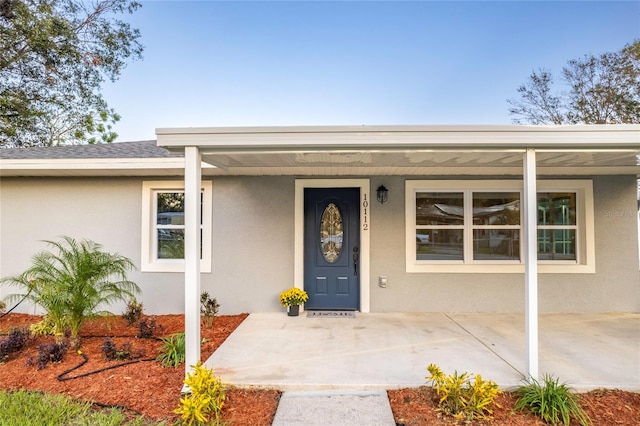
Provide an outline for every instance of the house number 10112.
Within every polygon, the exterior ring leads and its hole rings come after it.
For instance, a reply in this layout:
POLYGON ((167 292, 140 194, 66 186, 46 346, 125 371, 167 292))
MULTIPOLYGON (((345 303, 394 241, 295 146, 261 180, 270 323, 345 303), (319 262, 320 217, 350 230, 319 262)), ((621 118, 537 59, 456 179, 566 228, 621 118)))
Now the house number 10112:
POLYGON ((368 231, 369 227, 368 220, 368 209, 369 203, 367 199, 367 195, 365 194, 364 193, 364 198, 362 203, 363 209, 363 222, 362 227, 363 231, 368 231))

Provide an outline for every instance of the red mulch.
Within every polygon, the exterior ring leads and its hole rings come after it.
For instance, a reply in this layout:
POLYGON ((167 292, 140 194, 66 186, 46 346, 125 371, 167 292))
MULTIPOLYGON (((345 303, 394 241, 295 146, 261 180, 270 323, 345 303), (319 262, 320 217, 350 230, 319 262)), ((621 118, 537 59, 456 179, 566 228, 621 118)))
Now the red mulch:
MULTIPOLYGON (((165 420, 172 424, 179 417, 171 412, 178 407, 185 371, 183 366, 176 368, 164 368, 157 361, 137 363, 66 381, 56 380, 59 374, 81 362, 83 358, 70 349, 60 364, 49 364, 44 370, 38 370, 36 366, 25 366, 28 353, 35 357, 39 344, 53 342, 52 337, 39 337, 30 341, 27 347, 17 354, 12 355, 5 364, 0 364, 0 389, 11 390, 24 389, 66 394, 74 398, 108 404, 120 405, 155 420, 165 420)), ((158 340, 136 338, 137 326, 128 326, 119 316, 108 319, 91 320, 81 330, 81 351, 89 357, 89 362, 79 369, 69 373, 71 377, 117 364, 119 361, 106 361, 101 350, 106 336, 125 336, 110 339, 119 347, 125 342, 131 343, 133 352, 142 351, 145 358, 156 358, 162 343, 158 340)), ((223 421, 241 425, 270 425, 276 410, 280 395, 277 390, 251 390, 230 388, 227 392, 228 397, 223 414, 223 421)), ((201 330, 202 338, 206 340, 201 349, 201 359, 207 359, 247 316, 247 314, 228 316, 216 316, 212 330, 203 326, 201 330)), ((145 316, 148 320, 155 319, 160 329, 153 335, 161 337, 184 331, 184 315, 161 315, 157 316, 145 316)), ((23 314, 12 313, 0 319, 0 333, 5 333, 12 327, 26 326, 40 321, 41 317, 23 314)))
MULTIPOLYGON (((49 366, 43 370, 24 365, 28 354, 35 355, 38 345, 52 341, 52 337, 40 337, 30 341, 27 347, 0 366, 0 389, 11 390, 24 389, 66 394, 79 399, 124 406, 149 418, 173 423, 178 417, 171 411, 178 406, 185 368, 164 368, 157 362, 142 362, 63 382, 55 378, 62 372, 78 364, 83 359, 73 351, 68 351, 63 362, 49 366)), ((137 328, 126 324, 121 318, 115 317, 108 321, 101 319, 93 320, 84 326, 81 332, 83 353, 89 357, 89 362, 69 375, 73 376, 117 364, 112 361, 105 361, 100 348, 107 336, 129 336, 112 338, 118 346, 129 341, 134 351, 142 350, 146 357, 156 357, 161 344, 158 340, 136 338, 137 328)), ((597 390, 581 395, 582 405, 595 426, 604 425, 640 426, 640 394, 616 390, 597 390)), ((280 398, 280 392, 275 390, 230 388, 228 392, 222 420, 226 424, 259 426, 271 424, 280 398)), ((453 418, 442 415, 437 409, 437 398, 429 387, 387 391, 396 422, 400 425, 452 425, 457 423, 453 418)), ((202 337, 207 340, 202 346, 202 359, 208 358, 248 314, 215 317, 213 329, 202 327, 202 337)), ((494 408, 492 424, 508 426, 545 425, 541 420, 530 414, 512 411, 516 397, 511 393, 504 393, 497 399, 502 408, 494 408)), ((155 321, 162 328, 154 334, 162 337, 184 331, 184 315, 179 315, 144 316, 155 321)), ((12 327, 27 326, 40 320, 39 316, 12 313, 0 319, 0 333, 5 333, 12 327)), ((486 422, 476 421, 466 425, 486 425, 486 422)))
MULTIPOLYGON (((426 386, 421 388, 413 388, 387 391, 390 401, 394 417, 398 425, 406 426, 437 425, 448 425, 461 424, 473 426, 484 426, 490 424, 504 426, 510 426, 547 425, 541 419, 529 413, 523 412, 514 412, 513 408, 517 398, 514 393, 506 392, 500 395, 496 402, 501 406, 493 408, 493 421, 456 422, 455 418, 441 414, 437 408, 438 398, 431 388, 426 386)), ((606 426, 613 425, 636 426, 640 425, 640 393, 617 390, 596 390, 580 395, 581 405, 592 421, 593 426, 606 426)), ((571 425, 578 425, 574 420, 571 425)))

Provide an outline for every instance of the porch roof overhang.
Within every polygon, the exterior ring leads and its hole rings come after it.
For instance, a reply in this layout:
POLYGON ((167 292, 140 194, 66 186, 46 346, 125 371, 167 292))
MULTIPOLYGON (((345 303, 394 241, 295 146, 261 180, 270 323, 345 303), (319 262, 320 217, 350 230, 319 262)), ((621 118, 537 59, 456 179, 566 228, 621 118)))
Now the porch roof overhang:
POLYGON ((203 170, 204 175, 341 175, 359 176, 370 175, 522 175, 522 154, 528 149, 536 149, 538 175, 575 175, 640 174, 640 125, 574 125, 570 126, 355 126, 204 128, 161 128, 156 130, 157 144, 174 152, 182 152, 187 145, 199 148, 203 162, 214 167, 203 170))

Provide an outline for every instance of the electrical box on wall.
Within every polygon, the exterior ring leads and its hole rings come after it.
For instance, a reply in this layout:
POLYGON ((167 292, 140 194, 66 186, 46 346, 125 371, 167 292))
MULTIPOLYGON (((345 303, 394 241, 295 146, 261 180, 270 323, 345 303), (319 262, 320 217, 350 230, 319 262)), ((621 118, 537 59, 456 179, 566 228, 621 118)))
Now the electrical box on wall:
POLYGON ((386 288, 387 286, 387 276, 379 276, 379 286, 383 288, 386 288))

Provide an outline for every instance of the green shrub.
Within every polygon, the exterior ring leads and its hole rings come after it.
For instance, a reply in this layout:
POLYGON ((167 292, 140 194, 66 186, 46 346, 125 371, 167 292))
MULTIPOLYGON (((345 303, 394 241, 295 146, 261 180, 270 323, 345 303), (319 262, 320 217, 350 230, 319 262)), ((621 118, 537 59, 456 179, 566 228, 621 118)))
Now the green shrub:
POLYGON ((544 386, 534 379, 528 383, 519 387, 516 392, 520 395, 514 407, 517 410, 523 410, 527 408, 534 414, 542 418, 545 422, 555 425, 561 423, 565 425, 570 425, 572 417, 582 425, 590 425, 591 421, 580 405, 578 397, 572 393, 569 387, 564 384, 559 384, 559 380, 550 375, 544 375, 544 386))
POLYGON ((32 336, 41 336, 54 335, 55 329, 55 324, 53 320, 47 315, 46 315, 38 322, 30 325, 29 328, 32 336))
POLYGON ((185 333, 177 333, 165 338, 161 339, 163 343, 160 354, 158 355, 157 360, 161 362, 162 366, 167 367, 176 367, 185 361, 185 333))
POLYGON ((43 308, 54 324, 55 334, 59 344, 62 340, 66 329, 70 329, 71 343, 74 348, 79 347, 79 331, 84 321, 89 317, 104 314, 98 307, 117 301, 127 301, 140 291, 136 284, 126 278, 127 272, 135 267, 133 262, 124 256, 103 252, 101 245, 89 240, 77 241, 69 237, 63 237, 60 242, 45 241, 55 249, 55 253, 44 251, 37 254, 32 258, 32 266, 21 274, 3 278, 0 283, 21 287, 26 293, 9 295, 7 301, 18 300, 25 297, 43 308))
POLYGON ((193 372, 188 373, 184 382, 190 392, 180 399, 180 406, 173 412, 180 415, 182 424, 190 425, 197 424, 195 425, 209 424, 214 419, 217 425, 219 422, 223 406, 226 399, 226 393, 222 381, 213 375, 213 370, 207 368, 199 362, 198 364, 192 367, 193 372))
POLYGON ((438 406, 446 414, 451 415, 457 418, 466 420, 479 419, 489 420, 492 413, 491 405, 496 404, 495 399, 501 392, 495 382, 482 379, 481 375, 474 376, 467 373, 458 374, 456 370, 453 375, 446 376, 437 365, 431 364, 427 368, 430 374, 427 378, 440 398, 438 406))

